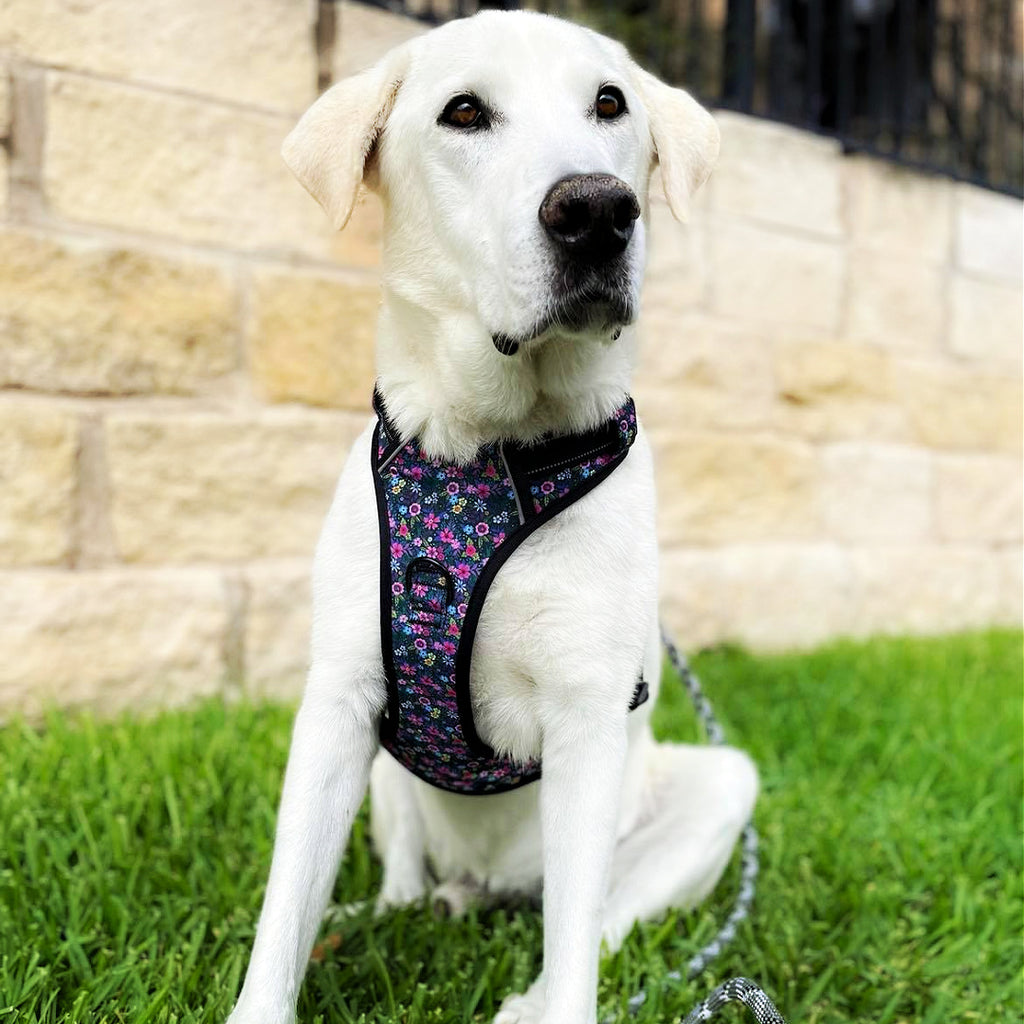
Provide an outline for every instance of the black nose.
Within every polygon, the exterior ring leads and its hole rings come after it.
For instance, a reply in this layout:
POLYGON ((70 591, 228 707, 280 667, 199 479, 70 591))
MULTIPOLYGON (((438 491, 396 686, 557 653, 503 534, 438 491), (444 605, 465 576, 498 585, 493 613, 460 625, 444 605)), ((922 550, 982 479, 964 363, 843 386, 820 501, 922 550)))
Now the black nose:
POLYGON ((629 242, 640 210, 635 194, 623 181, 609 174, 580 174, 565 177, 554 184, 545 197, 539 209, 539 218, 547 234, 566 255, 579 262, 598 263, 606 261, 621 253, 629 242))

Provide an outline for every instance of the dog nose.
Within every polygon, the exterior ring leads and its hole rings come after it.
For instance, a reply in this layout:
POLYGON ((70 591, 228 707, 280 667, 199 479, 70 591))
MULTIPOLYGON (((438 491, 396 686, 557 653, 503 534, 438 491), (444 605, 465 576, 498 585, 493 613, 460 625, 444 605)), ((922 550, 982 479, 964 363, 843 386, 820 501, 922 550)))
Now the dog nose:
POLYGON ((640 209, 636 196, 626 183, 611 174, 579 174, 565 177, 555 183, 545 197, 539 209, 539 218, 546 232, 559 248, 576 261, 589 263, 604 262, 621 253, 629 243, 640 209))

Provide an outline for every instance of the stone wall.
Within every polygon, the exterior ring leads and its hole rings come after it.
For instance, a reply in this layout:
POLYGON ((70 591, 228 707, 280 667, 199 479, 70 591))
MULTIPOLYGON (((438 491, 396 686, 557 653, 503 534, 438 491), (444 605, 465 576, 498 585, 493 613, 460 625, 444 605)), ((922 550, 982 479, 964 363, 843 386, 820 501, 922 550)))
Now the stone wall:
MULTIPOLYGON (((308 564, 342 459, 368 414, 380 231, 377 201, 366 196, 347 230, 338 236, 279 161, 279 142, 324 79, 349 73, 419 27, 381 12, 343 3, 334 36, 321 8, 306 0, 5 1, 0 12, 0 515, 0 709, 36 711, 46 702, 113 708, 177 703, 207 693, 293 695, 301 684, 308 646, 308 564)), ((811 644, 832 635, 941 630, 1021 620, 1021 203, 841 153, 833 143, 763 122, 722 114, 722 161, 685 230, 656 199, 636 398, 658 453, 665 618, 687 646, 734 638, 761 648, 811 644)))

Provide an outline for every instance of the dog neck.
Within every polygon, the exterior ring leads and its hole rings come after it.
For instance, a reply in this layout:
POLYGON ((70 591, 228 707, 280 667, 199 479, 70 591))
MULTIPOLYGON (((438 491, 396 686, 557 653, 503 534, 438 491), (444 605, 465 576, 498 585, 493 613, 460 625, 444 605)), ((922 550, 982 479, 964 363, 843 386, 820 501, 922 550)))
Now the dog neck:
POLYGON ((616 341, 609 337, 557 336, 524 345, 516 355, 501 355, 478 320, 464 311, 428 309, 385 285, 379 323, 377 358, 378 386, 394 422, 404 437, 417 437, 428 456, 463 464, 469 462, 483 445, 507 438, 528 442, 546 433, 563 434, 589 431, 608 419, 628 395, 634 355, 633 333, 628 327, 616 341))

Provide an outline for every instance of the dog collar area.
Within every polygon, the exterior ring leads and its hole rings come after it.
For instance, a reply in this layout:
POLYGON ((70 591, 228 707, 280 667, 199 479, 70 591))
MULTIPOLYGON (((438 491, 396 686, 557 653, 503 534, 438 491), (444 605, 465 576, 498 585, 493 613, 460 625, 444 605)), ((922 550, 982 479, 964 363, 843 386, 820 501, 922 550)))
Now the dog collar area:
MULTIPOLYGON (((497 754, 481 740, 475 728, 469 684, 473 642, 486 595, 499 569, 531 533, 600 484, 623 462, 637 435, 635 407, 630 397, 601 425, 587 433, 545 437, 535 443, 497 442, 481 447, 469 465, 458 465, 427 457, 417 439, 404 440, 389 419, 380 393, 374 392, 374 405, 378 418, 370 448, 380 534, 381 645, 387 685, 387 710, 381 721, 381 744, 404 766, 426 782, 454 793, 487 794, 515 788, 540 778, 540 761, 517 762, 497 754)), ((647 700, 648 686, 641 678, 634 691, 630 711, 647 700)))

